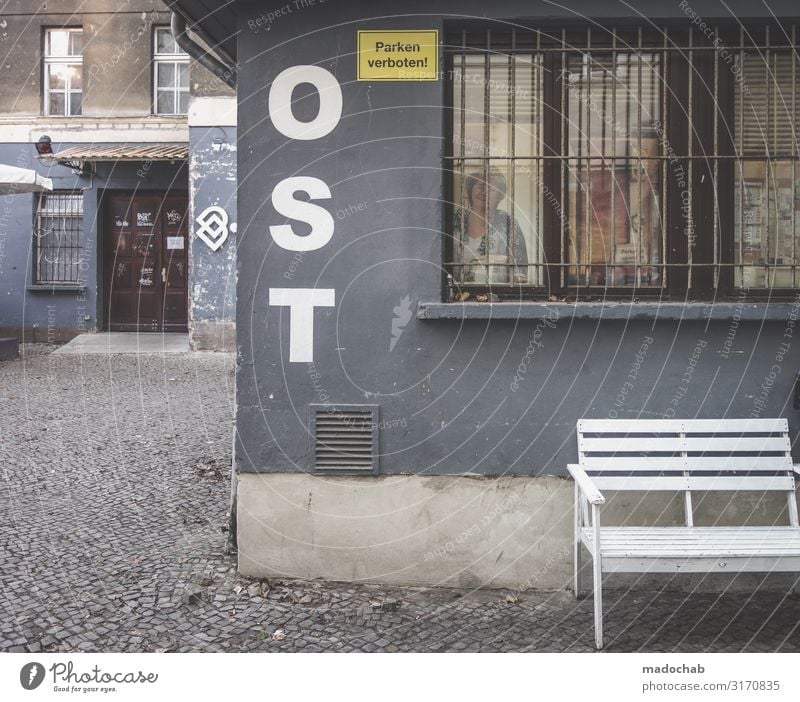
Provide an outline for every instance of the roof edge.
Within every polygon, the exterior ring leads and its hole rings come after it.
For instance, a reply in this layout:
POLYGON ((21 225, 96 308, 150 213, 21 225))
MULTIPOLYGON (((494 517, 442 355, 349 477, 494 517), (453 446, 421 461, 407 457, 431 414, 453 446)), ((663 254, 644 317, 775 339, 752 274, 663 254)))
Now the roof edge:
POLYGON ((202 23, 183 8, 180 4, 180 0, 163 0, 170 11, 179 15, 186 21, 189 30, 199 36, 222 61, 235 68, 237 64, 237 58, 231 55, 211 37, 208 34, 204 29, 202 23))

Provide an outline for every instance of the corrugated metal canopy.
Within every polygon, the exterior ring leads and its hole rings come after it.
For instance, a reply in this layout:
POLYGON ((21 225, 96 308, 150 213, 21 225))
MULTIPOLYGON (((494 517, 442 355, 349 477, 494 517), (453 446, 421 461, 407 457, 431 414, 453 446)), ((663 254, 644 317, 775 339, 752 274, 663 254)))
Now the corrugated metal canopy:
POLYGON ((237 59, 237 20, 235 4, 235 0, 166 0, 169 9, 182 15, 187 21, 189 30, 200 35, 219 56, 231 64, 235 64, 237 59))
POLYGON ((41 156, 43 160, 62 162, 88 161, 92 162, 103 161, 167 161, 186 160, 188 156, 188 143, 160 143, 140 144, 103 146, 88 144, 71 147, 52 154, 41 156))

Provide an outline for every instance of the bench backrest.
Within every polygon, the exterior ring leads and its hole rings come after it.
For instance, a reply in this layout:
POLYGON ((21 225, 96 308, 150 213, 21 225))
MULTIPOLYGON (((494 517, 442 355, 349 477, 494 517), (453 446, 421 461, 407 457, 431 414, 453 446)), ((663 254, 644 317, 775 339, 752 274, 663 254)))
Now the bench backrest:
POLYGON ((797 527, 798 519, 788 422, 785 418, 753 419, 580 419, 577 425, 579 462, 600 490, 685 491, 688 526, 692 524, 691 491, 787 491, 790 523, 797 527))

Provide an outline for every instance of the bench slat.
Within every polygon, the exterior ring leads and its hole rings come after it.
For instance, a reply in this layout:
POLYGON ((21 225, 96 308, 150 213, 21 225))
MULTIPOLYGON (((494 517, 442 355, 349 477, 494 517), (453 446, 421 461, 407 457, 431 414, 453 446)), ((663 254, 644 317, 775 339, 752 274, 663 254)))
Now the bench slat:
POLYGON ((688 470, 723 471, 732 470, 762 471, 792 470, 792 462, 790 457, 784 456, 764 457, 698 457, 694 456, 682 457, 656 457, 652 456, 638 457, 625 456, 607 457, 588 456, 581 459, 580 464, 586 471, 605 470, 617 471, 688 470))
POLYGON ((738 432, 788 432, 788 421, 784 418, 732 418, 730 419, 639 419, 632 420, 610 419, 582 419, 577 422, 578 432, 593 433, 611 432, 626 434, 665 432, 679 433, 683 431, 690 433, 706 433, 716 431, 723 433, 738 432))
POLYGON ((602 562, 602 573, 726 573, 749 572, 759 573, 770 572, 800 572, 800 556, 770 556, 762 557, 754 556, 721 558, 717 556, 712 557, 676 558, 627 558, 603 557, 602 562))
MULTIPOLYGON (((800 528, 786 527, 649 527, 602 527, 601 532, 601 551, 603 557, 652 557, 679 558, 739 556, 800 556, 800 528)), ((593 555, 593 530, 585 527, 582 531, 582 540, 593 555)))
POLYGON ((720 452, 724 451, 737 452, 772 452, 789 451, 791 447, 789 436, 757 437, 687 437, 683 439, 679 437, 648 437, 640 436, 618 437, 586 437, 579 435, 579 452, 615 452, 619 454, 626 452, 677 452, 681 451, 696 452, 720 452))
POLYGON ((789 476, 612 476, 603 474, 591 477, 592 481, 599 490, 622 491, 646 491, 646 492, 691 490, 696 491, 786 491, 795 489, 795 480, 789 476))
MULTIPOLYGON (((681 526, 655 527, 638 526, 634 527, 622 526, 606 526, 601 528, 602 539, 615 539, 650 540, 663 539, 669 542, 689 541, 699 543, 707 540, 768 542, 795 541, 800 543, 800 529, 788 526, 712 526, 687 527, 681 526)), ((586 527, 586 533, 592 532, 591 528, 586 527)))
POLYGON ((599 490, 626 491, 680 491, 688 489, 688 478, 684 476, 610 476, 606 474, 599 475, 589 475, 599 490))

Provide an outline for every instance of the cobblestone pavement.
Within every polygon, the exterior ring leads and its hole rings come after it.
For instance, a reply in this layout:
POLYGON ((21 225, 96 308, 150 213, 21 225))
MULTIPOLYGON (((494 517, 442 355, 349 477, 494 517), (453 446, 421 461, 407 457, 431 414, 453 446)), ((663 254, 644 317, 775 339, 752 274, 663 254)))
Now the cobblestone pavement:
MULTIPOLYGON (((50 356, 46 346, 26 346, 23 359, 0 363, 0 457, 3 473, 0 525, 0 651, 592 651, 592 598, 576 603, 570 593, 467 591, 281 581, 259 582, 238 578, 233 559, 225 555, 232 405, 232 356, 221 354, 114 356, 50 356)), ((800 598, 777 593, 723 595, 640 592, 625 594, 611 590, 606 597, 607 651, 800 651, 800 598)))

